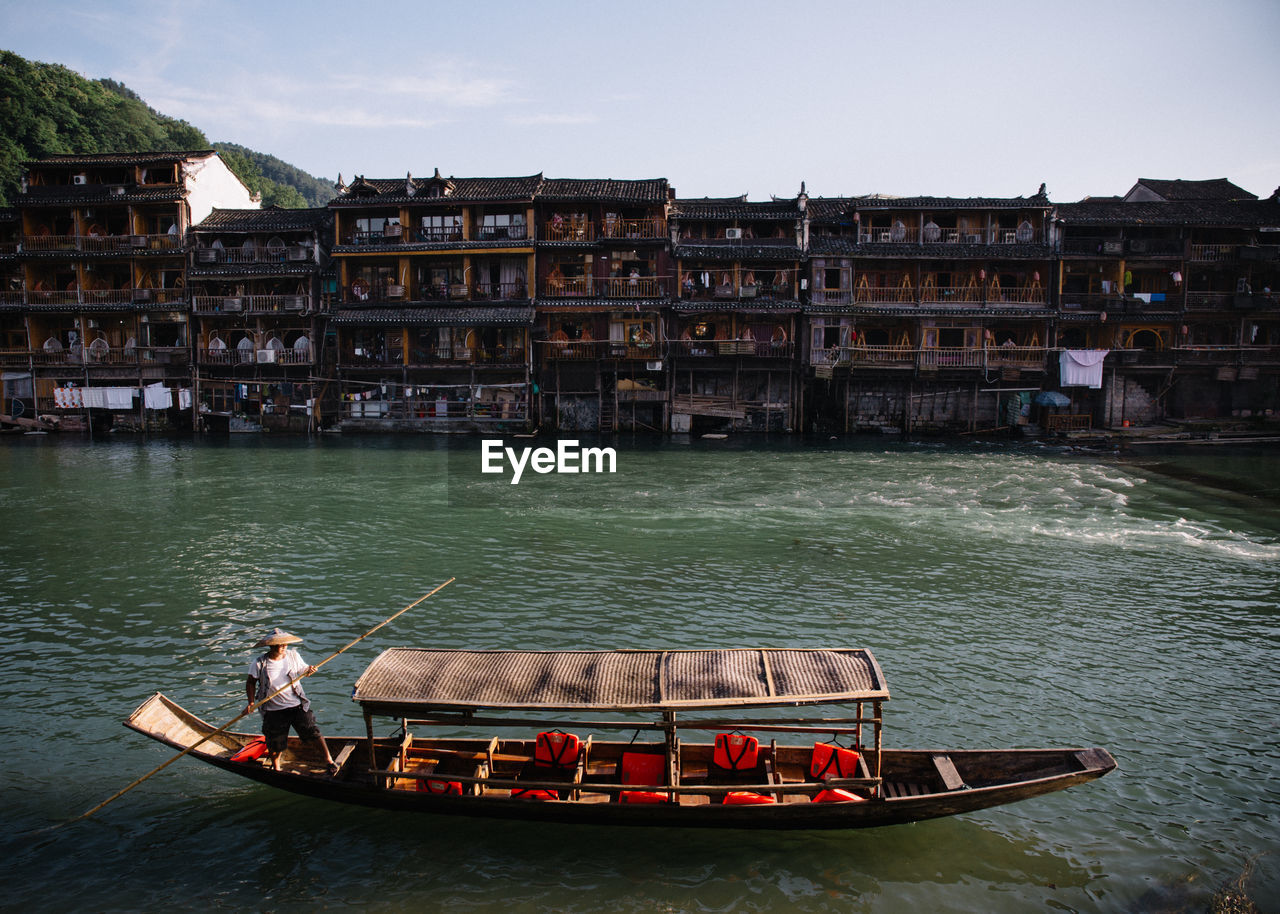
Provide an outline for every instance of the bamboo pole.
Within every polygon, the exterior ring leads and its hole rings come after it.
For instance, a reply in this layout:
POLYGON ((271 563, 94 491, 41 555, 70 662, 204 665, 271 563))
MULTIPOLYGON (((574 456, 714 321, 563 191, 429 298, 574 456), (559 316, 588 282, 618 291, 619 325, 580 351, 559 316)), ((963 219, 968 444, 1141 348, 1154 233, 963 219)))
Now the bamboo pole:
POLYGON ((336 651, 314 666, 313 670, 291 680, 259 701, 253 703, 233 719, 190 745, 176 755, 164 762, 92 808, 64 824, 70 824, 87 818, 172 764, 215 736, 223 732, 258 708, 263 704, 288 689, 378 630, 435 594, 455 580, 452 576, 442 584, 390 616, 357 638, 336 651))

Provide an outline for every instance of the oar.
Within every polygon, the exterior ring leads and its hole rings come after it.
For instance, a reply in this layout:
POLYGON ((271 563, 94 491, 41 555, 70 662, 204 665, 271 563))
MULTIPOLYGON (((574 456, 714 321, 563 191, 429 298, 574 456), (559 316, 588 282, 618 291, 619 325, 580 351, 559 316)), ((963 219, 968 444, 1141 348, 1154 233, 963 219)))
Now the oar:
MULTIPOLYGON (((223 732, 272 698, 290 688, 297 682, 311 674, 306 673, 293 679, 261 700, 252 704, 237 716, 222 726, 208 734, 94 807, 64 824, 69 824, 89 817, 195 749, 215 736, 223 732)), ((421 603, 454 581, 452 577, 439 586, 384 620, 359 637, 333 653, 314 666, 317 670, 398 617, 421 603)))

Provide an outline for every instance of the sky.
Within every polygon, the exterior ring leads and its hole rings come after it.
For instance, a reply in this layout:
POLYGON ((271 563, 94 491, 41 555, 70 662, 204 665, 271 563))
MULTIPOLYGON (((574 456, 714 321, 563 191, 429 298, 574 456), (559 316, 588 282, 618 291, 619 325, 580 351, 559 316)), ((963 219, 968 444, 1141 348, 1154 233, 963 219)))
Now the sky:
POLYGON ((996 2, 885 0, 878 2, 697 2, 378 2, 263 0, 0 0, 0 47, 33 60, 62 64, 87 77, 121 80, 161 113, 189 121, 211 138, 267 152, 319 177, 482 176, 544 175, 559 178, 667 178, 682 197, 749 195, 751 200, 796 196, 803 181, 811 197, 868 194, 1014 197, 1034 194, 1043 182, 1054 202, 1125 193, 1138 178, 1230 179, 1252 193, 1267 197, 1280 183, 1280 1, 1091 0, 996 2))

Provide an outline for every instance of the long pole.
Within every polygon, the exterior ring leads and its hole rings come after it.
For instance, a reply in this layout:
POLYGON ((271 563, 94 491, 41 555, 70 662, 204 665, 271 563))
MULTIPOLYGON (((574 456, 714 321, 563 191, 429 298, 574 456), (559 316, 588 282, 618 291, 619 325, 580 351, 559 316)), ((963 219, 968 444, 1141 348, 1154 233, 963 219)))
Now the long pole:
MULTIPOLYGON (((69 824, 89 817, 195 749, 215 736, 221 733, 251 713, 263 704, 291 687, 297 682, 312 674, 308 672, 290 681, 261 700, 252 704, 244 711, 217 729, 209 733, 174 756, 131 783, 107 799, 87 811, 63 824, 69 824)), ((452 577, 433 590, 406 606, 343 647, 313 666, 317 670, 398 617, 421 603, 454 581, 452 577)))

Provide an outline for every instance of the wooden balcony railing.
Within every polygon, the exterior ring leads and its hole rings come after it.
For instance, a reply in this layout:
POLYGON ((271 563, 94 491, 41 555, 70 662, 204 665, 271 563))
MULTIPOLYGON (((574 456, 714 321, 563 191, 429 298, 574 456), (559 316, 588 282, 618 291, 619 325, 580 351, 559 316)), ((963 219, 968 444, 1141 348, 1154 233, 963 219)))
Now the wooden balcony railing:
POLYGON ((794 344, 790 341, 758 341, 753 339, 741 340, 713 340, 709 341, 683 339, 667 341, 666 345, 669 353, 672 357, 689 357, 693 358, 725 356, 741 356, 755 358, 790 358, 794 351, 794 344))
POLYGON ((660 218, 610 220, 606 218, 602 226, 602 237, 607 238, 636 239, 655 239, 665 237, 667 230, 666 221, 660 218))
POLYGON ((892 365, 902 367, 918 366, 923 369, 952 368, 983 369, 989 367, 1014 367, 1031 370, 1041 370, 1045 367, 1048 348, 1022 346, 969 348, 959 347, 925 348, 919 349, 909 346, 848 346, 815 349, 810 352, 810 364, 838 366, 883 366, 892 365))
POLYGON ((547 359, 580 360, 613 359, 643 361, 662 359, 664 343, 660 341, 642 344, 631 344, 621 341, 551 341, 540 341, 543 354, 547 359))
POLYGON ((200 348, 196 350, 196 361, 203 365, 218 366, 249 365, 253 364, 268 365, 311 365, 314 361, 313 348, 308 346, 301 348, 286 347, 281 349, 241 349, 237 347, 219 348, 200 348))
POLYGON ((182 235, 174 233, 115 235, 22 235, 22 248, 25 253, 73 252, 94 253, 140 252, 157 250, 178 252, 184 248, 182 235))
POLYGON ((1212 311, 1229 310, 1234 308, 1236 295, 1234 292, 1188 292, 1186 296, 1186 310, 1203 310, 1212 311))
POLYGON ((591 276, 563 278, 548 278, 543 280, 541 288, 541 294, 551 297, 586 297, 594 294, 594 284, 591 276))
POLYGON ((855 304, 931 304, 954 305, 1044 304, 1047 300, 1044 288, 1036 286, 1000 287, 989 283, 986 287, 960 286, 910 288, 898 287, 862 287, 855 290, 852 297, 855 304))
POLYGON ((30 290, 24 293, 11 293, 18 296, 13 302, 35 305, 81 305, 87 308, 133 303, 141 305, 150 303, 171 304, 185 306, 190 299, 184 289, 144 289, 105 290, 72 290, 52 291, 30 290))
POLYGON ((1042 229, 992 228, 972 228, 962 229, 933 226, 923 227, 902 225, 893 227, 876 227, 859 233, 859 243, 894 244, 959 244, 1014 245, 1042 243, 1044 235, 1042 229))
MULTIPOLYGON (((67 365, 117 367, 144 364, 163 364, 184 365, 190 362, 190 350, 186 347, 96 347, 92 345, 88 348, 76 347, 65 349, 23 351, 25 358, 29 358, 31 363, 37 366, 52 366, 67 365)), ((9 358, 17 359, 18 350, 9 350, 9 358)))
POLYGON ((657 298, 666 297, 670 283, 669 279, 662 277, 610 277, 598 281, 601 295, 608 298, 657 298))
POLYGON ((478 241, 513 240, 518 241, 524 241, 528 239, 529 235, 526 224, 522 223, 515 223, 504 225, 476 225, 475 230, 475 236, 478 241))
POLYGON ((364 420, 407 422, 464 421, 468 423, 491 424, 523 422, 528 418, 527 404, 522 401, 501 402, 454 401, 441 398, 396 398, 398 399, 342 402, 344 419, 358 422, 364 420))
POLYGON ((1190 247, 1189 260, 1197 262, 1218 262, 1233 261, 1237 258, 1238 244, 1198 244, 1192 243, 1190 247))
POLYGON ((239 246, 227 248, 205 247, 198 247, 195 252, 195 260, 197 264, 245 264, 299 262, 305 262, 312 259, 312 249, 303 244, 277 246, 261 245, 239 246))
POLYGON ((794 300, 795 286, 791 283, 767 283, 737 284, 730 282, 720 284, 708 289, 683 290, 681 297, 687 300, 699 301, 714 300, 755 299, 794 300))
POLYGON ((473 300, 482 301, 500 301, 521 300, 529 298, 529 292, 527 283, 522 281, 497 283, 489 282, 476 282, 471 289, 471 296, 473 300))
POLYGON ((220 296, 196 295, 193 299, 193 309, 198 314, 240 313, 251 314, 296 313, 307 311, 309 297, 304 295, 256 295, 220 296))
POLYGON ((587 220, 569 219, 558 221, 553 220, 544 224, 543 239, 547 241, 575 241, 586 242, 595 240, 595 227, 593 223, 587 220))

